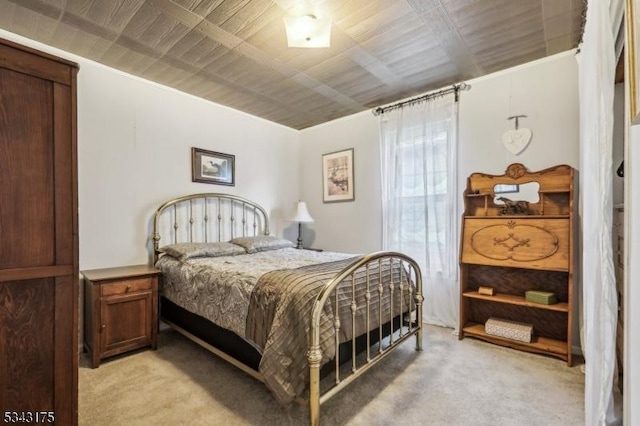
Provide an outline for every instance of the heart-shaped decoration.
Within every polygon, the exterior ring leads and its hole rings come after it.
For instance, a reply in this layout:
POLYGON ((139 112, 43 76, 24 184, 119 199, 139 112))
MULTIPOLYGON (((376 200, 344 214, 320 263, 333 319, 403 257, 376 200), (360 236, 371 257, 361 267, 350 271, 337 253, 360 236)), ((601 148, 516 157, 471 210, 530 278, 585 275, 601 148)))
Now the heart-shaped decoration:
POLYGON ((506 149, 513 154, 517 155, 523 151, 528 145, 532 137, 532 133, 530 129, 526 128, 522 128, 515 130, 509 130, 504 133, 502 137, 503 143, 506 149))

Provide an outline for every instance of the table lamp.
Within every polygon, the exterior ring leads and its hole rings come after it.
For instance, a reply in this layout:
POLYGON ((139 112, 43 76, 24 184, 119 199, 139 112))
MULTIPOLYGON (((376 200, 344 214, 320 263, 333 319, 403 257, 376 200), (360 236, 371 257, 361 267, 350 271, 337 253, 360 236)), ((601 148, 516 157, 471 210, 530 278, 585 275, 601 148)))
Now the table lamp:
POLYGON ((303 249, 303 243, 302 239, 301 230, 302 223, 310 223, 314 222, 314 220, 309 213, 305 202, 299 201, 297 204, 297 210, 293 218, 289 219, 293 222, 298 222, 298 236, 296 249, 303 249))

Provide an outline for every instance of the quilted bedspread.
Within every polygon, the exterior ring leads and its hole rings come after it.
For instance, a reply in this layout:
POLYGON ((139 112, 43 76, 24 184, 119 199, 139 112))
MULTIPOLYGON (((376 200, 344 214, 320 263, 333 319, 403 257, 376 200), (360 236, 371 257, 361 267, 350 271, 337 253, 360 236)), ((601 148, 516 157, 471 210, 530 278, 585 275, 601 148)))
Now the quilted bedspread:
POLYGON ((344 259, 354 255, 330 252, 319 252, 289 248, 244 255, 195 258, 181 261, 166 255, 160 258, 156 265, 163 271, 162 290, 163 296, 187 310, 205 318, 219 326, 232 331, 241 337, 245 338, 245 328, 250 298, 258 280, 265 272, 281 269, 287 269, 344 259))
MULTIPOLYGON (((324 286, 355 259, 339 261, 291 269, 268 272, 261 277, 252 295, 247 318, 247 337, 263 350, 260 369, 266 384, 280 403, 287 403, 304 392, 309 376, 306 354, 309 343, 311 314, 315 300, 324 286)), ((339 343, 352 340, 354 319, 351 308, 354 286, 356 303, 355 330, 356 336, 378 327, 380 309, 378 287, 380 269, 371 267, 369 286, 370 298, 369 311, 370 325, 366 320, 367 306, 365 296, 367 288, 366 273, 362 267, 354 276, 353 283, 349 277, 338 286, 339 343)), ((395 290, 393 315, 408 311, 409 301, 408 292, 399 293, 400 267, 394 263, 393 272, 388 260, 382 263, 382 274, 385 285, 382 301, 382 313, 383 323, 390 320, 390 299, 388 295, 389 278, 392 273, 395 290)), ((335 297, 330 297, 323 310, 320 325, 320 341, 323 355, 322 364, 327 362, 335 355, 335 297)), ((401 275, 405 279, 403 286, 407 287, 406 274, 401 275)))
MULTIPOLYGON (((301 250, 289 248, 246 255, 191 259, 187 261, 178 261, 167 256, 162 257, 157 265, 163 270, 163 295, 180 306, 234 332, 255 346, 262 354, 260 369, 266 384, 279 402, 285 404, 304 392, 309 376, 306 354, 308 349, 311 312, 315 300, 324 285, 341 270, 356 259, 347 254, 301 250)), ((390 319, 389 282, 393 282, 395 289, 393 315, 408 311, 409 297, 407 291, 400 298, 397 289, 402 275, 405 279, 403 286, 407 285, 406 276, 396 264, 392 269, 388 261, 384 261, 381 268, 370 268, 370 300, 369 309, 370 325, 366 324, 366 273, 363 268, 354 275, 356 308, 355 324, 356 336, 378 327, 379 309, 381 305, 383 322, 390 319), (378 300, 378 276, 381 271, 385 288, 381 304, 378 300)), ((352 283, 350 278, 339 286, 337 294, 340 325, 339 342, 352 339, 352 283)), ((335 298, 325 305, 321 321, 321 346, 324 364, 335 354, 334 320, 335 298)))

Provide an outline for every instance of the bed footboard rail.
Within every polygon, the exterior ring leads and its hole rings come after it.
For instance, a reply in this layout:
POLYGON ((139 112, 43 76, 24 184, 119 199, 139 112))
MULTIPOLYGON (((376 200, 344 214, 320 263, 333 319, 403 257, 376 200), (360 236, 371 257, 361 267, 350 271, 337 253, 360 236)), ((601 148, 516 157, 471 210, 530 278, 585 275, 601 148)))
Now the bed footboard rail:
POLYGON ((402 253, 389 251, 381 251, 362 256, 345 268, 326 284, 316 299, 312 312, 309 347, 307 355, 310 372, 309 395, 309 413, 311 425, 319 425, 320 405, 326 401, 382 359, 396 347, 414 335, 416 339, 416 350, 422 350, 422 303, 424 299, 422 291, 422 276, 419 266, 414 260, 402 253), (321 343, 321 326, 323 314, 328 310, 335 313, 333 320, 333 329, 335 337, 335 354, 330 354, 335 363, 334 384, 321 395, 320 384, 320 370, 323 358, 321 343), (344 303, 350 296, 351 330, 347 330, 351 336, 351 369, 345 377, 341 377, 339 337, 342 325, 338 314, 340 298, 344 303), (357 361, 356 344, 356 314, 365 316, 366 332, 366 352, 364 360, 357 361), (371 323, 377 326, 378 339, 376 345, 372 347, 371 336, 371 323), (391 323, 389 335, 383 336, 383 325, 391 323), (394 331, 394 320, 396 316, 400 318, 399 327, 394 331), (361 292, 364 285, 364 298, 357 293, 361 292), (383 300, 388 300, 388 306, 383 307, 383 300), (403 307, 403 300, 408 300, 408 306, 403 307), (397 303, 401 308, 394 312, 397 303), (336 306, 326 306, 334 302, 336 306), (339 298, 338 293, 339 287, 341 293, 339 298), (359 289, 355 286, 359 281, 359 289))

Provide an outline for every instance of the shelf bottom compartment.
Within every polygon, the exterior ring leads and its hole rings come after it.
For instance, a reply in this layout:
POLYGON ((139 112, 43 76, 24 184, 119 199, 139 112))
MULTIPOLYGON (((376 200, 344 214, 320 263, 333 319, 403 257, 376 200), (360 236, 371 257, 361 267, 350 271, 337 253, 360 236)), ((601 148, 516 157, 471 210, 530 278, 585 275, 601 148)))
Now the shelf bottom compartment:
POLYGON ((531 343, 521 342, 488 334, 485 331, 484 325, 480 324, 470 323, 462 329, 463 337, 475 337, 496 344, 509 347, 520 350, 550 355, 556 357, 560 358, 566 361, 568 360, 568 342, 535 335, 531 343))

